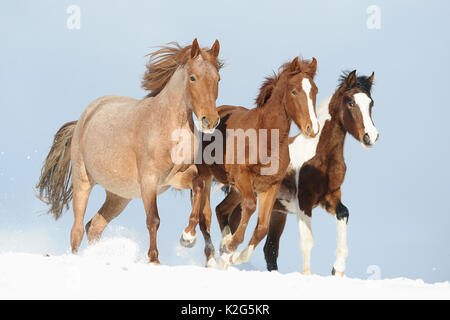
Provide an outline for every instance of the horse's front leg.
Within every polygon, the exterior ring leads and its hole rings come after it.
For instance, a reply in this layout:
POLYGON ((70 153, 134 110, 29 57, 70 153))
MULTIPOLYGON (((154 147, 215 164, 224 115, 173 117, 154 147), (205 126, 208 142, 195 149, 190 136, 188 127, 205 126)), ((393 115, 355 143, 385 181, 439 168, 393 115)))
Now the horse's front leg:
POLYGON ((151 263, 155 263, 159 264, 157 244, 157 231, 159 227, 160 221, 157 206, 157 179, 152 176, 145 176, 141 181, 141 193, 144 206, 146 214, 146 222, 150 237, 150 245, 148 253, 149 261, 151 263))
POLYGON ((300 237, 300 248, 302 252, 303 267, 302 274, 305 275, 311 275, 311 252, 314 245, 314 240, 311 227, 312 215, 312 210, 310 206, 309 208, 304 211, 299 209, 297 215, 297 219, 300 237))
POLYGON ((330 213, 335 215, 337 224, 337 244, 336 259, 333 265, 332 274, 338 276, 343 276, 346 266, 346 260, 348 255, 347 234, 347 225, 349 216, 349 212, 347 208, 342 204, 341 200, 341 194, 340 189, 332 193, 326 195, 324 199, 325 205, 325 209, 330 213))
POLYGON ((279 188, 279 184, 275 184, 270 187, 267 191, 259 194, 258 196, 259 200, 258 217, 257 225, 251 238, 247 246, 244 250, 239 253, 233 254, 231 261, 234 265, 243 263, 248 262, 255 248, 266 235, 267 235, 269 227, 270 217, 278 192, 279 188))
POLYGON ((180 241, 181 245, 187 248, 191 248, 195 246, 196 242, 196 228, 199 222, 199 213, 203 203, 204 206, 205 181, 200 175, 196 175, 192 181, 192 197, 191 201, 192 205, 192 210, 189 219, 189 223, 183 232, 180 241))
POLYGON ((245 178, 241 176, 236 185, 242 196, 243 200, 241 204, 242 208, 242 213, 240 222, 234 234, 231 234, 231 232, 223 237, 221 245, 221 264, 223 268, 227 268, 232 261, 232 258, 237 247, 243 242, 246 229, 250 218, 256 209, 256 197, 254 193, 251 180, 249 176, 245 175, 245 178))

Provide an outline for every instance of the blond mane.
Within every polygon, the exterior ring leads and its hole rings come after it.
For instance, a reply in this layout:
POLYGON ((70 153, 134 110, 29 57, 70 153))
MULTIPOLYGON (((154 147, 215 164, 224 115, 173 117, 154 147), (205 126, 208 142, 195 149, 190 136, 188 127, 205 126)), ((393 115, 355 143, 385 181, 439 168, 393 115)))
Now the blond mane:
MULTIPOLYGON (((170 42, 167 46, 163 46, 158 50, 148 55, 150 58, 149 62, 141 84, 142 88, 150 92, 147 97, 153 97, 157 95, 161 92, 177 69, 185 64, 189 60, 192 45, 188 45, 182 48, 177 42, 170 42)), ((212 63, 218 71, 224 64, 218 59, 211 55, 207 49, 201 49, 200 53, 204 59, 212 63)))

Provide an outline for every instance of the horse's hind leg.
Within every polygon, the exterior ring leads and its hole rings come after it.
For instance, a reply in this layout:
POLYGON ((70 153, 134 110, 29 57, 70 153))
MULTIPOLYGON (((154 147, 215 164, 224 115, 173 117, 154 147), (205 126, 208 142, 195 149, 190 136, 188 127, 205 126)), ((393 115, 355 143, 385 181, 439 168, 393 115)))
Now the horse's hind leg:
POLYGON ((279 244, 282 233, 284 230, 286 222, 287 214, 276 211, 273 211, 271 215, 270 224, 268 233, 264 247, 264 254, 267 266, 268 271, 278 270, 277 261, 279 249, 279 244))
POLYGON ((84 164, 80 161, 73 165, 73 176, 72 180, 73 186, 73 201, 74 223, 71 232, 71 244, 72 252, 75 253, 77 252, 82 240, 84 233, 84 218, 89 196, 93 186, 93 183, 90 181, 85 169, 84 164))
POLYGON ((99 240, 103 231, 109 223, 123 211, 130 201, 130 199, 126 199, 119 196, 108 191, 106 191, 106 199, 104 203, 98 212, 86 225, 86 231, 89 243, 92 243, 99 240))

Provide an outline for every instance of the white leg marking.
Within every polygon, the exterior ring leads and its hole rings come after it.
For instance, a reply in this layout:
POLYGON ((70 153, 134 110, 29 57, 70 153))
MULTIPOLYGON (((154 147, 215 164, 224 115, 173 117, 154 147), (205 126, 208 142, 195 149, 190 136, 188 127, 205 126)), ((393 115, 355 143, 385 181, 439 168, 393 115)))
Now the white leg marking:
POLYGON ((365 127, 365 133, 369 134, 371 144, 375 143, 376 140, 378 136, 378 132, 376 128, 370 115, 369 109, 370 109, 371 98, 365 93, 358 93, 353 96, 357 105, 358 105, 362 114, 364 127, 365 127))
POLYGON ((211 257, 207 262, 206 267, 209 268, 216 268, 216 259, 213 257, 211 257))
POLYGON ((244 250, 240 252, 236 252, 232 255, 231 260, 232 264, 235 265, 236 265, 247 262, 249 261, 252 254, 254 250, 254 246, 252 245, 248 245, 244 250))
POLYGON ((302 252, 303 262, 303 269, 302 274, 311 274, 310 259, 311 261, 311 251, 314 245, 314 241, 312 232, 311 227, 311 222, 312 218, 307 216, 303 211, 299 211, 297 215, 297 219, 299 228, 300 236, 300 247, 302 252))
POLYGON ((183 236, 183 240, 191 243, 196 239, 196 234, 191 234, 191 232, 187 233, 184 230, 182 236, 183 236))
POLYGON ((314 107, 310 96, 310 92, 312 87, 309 79, 305 78, 302 81, 302 87, 307 97, 308 109, 310 117, 311 122, 313 127, 313 131, 315 134, 318 133, 319 129, 319 124, 316 115, 314 111, 314 107))
POLYGON ((337 223, 337 237, 338 235, 337 244, 336 259, 334 265, 333 265, 335 270, 343 274, 345 270, 346 264, 346 259, 348 255, 347 236, 347 219, 342 219, 340 220, 336 219, 337 223))

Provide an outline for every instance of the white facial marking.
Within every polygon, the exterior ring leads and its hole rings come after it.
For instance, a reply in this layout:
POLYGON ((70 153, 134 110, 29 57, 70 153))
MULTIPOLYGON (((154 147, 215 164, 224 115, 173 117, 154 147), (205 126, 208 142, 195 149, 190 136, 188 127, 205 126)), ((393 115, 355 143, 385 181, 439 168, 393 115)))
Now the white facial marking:
POLYGON ((302 81, 302 87, 307 97, 309 116, 310 114, 310 119, 313 126, 313 133, 315 134, 319 131, 318 123, 317 119, 315 115, 314 108, 312 101, 310 97, 310 92, 312 87, 309 79, 305 78, 302 81))
POLYGON ((370 108, 371 99, 367 94, 363 93, 357 93, 354 95, 354 99, 356 103, 359 107, 362 114, 365 131, 369 136, 370 140, 370 144, 374 144, 378 136, 378 132, 372 121, 369 110, 370 108))

